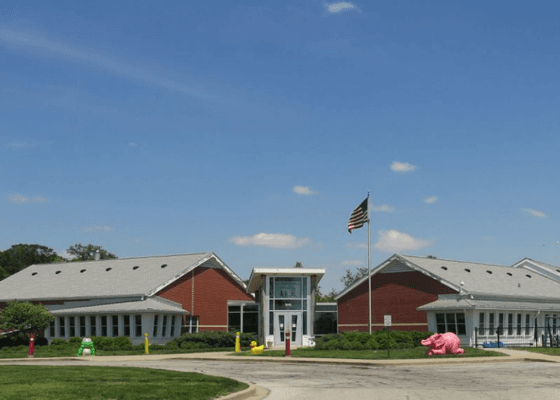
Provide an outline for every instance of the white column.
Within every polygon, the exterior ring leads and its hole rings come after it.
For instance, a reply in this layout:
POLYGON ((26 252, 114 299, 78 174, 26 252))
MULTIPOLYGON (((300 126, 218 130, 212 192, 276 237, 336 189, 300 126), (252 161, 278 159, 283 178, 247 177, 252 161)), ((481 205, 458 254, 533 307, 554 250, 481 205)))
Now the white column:
POLYGON ((118 315, 118 336, 124 336, 124 315, 118 315))

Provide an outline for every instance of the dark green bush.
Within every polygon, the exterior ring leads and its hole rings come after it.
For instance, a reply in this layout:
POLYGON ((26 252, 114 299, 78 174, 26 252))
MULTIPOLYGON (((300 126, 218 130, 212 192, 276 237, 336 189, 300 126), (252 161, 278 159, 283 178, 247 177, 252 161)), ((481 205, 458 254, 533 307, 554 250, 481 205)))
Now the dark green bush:
POLYGON ((374 350, 391 348, 392 349, 404 349, 417 347, 421 345, 422 340, 432 335, 432 332, 400 331, 390 331, 384 330, 382 331, 374 331, 371 335, 366 332, 346 332, 322 336, 317 338, 315 348, 318 350, 333 350, 337 349, 348 350, 374 350))
POLYGON ((35 341, 35 346, 44 346, 48 345, 48 339, 42 336, 38 337, 37 337, 35 341))
POLYGON ((69 338, 68 342, 69 344, 78 345, 78 346, 81 345, 83 338, 79 336, 74 336, 70 338, 69 338))
POLYGON ((154 344, 149 346, 149 350, 162 350, 166 348, 164 345, 154 344))
POLYGON ((131 350, 132 348, 132 343, 129 337, 125 336, 120 336, 113 338, 113 340, 112 347, 116 349, 125 350, 131 350))
MULTIPOLYGON (((191 343, 198 343, 203 344, 207 347, 222 348, 228 347, 233 348, 235 345, 236 336, 235 332, 226 332, 210 331, 208 332, 202 332, 189 334, 185 334, 173 340, 175 342, 182 348, 198 348, 196 347, 192 347, 191 343)), ((256 335, 247 333, 240 333, 240 344, 244 347, 248 347, 252 341, 257 341, 256 335)))
POLYGON ((59 338, 52 339, 51 346, 64 346, 68 344, 68 342, 63 339, 59 338))
POLYGON ((91 336, 90 338, 93 342, 94 348, 97 350, 108 350, 113 348, 114 346, 113 338, 109 337, 101 336, 91 336))

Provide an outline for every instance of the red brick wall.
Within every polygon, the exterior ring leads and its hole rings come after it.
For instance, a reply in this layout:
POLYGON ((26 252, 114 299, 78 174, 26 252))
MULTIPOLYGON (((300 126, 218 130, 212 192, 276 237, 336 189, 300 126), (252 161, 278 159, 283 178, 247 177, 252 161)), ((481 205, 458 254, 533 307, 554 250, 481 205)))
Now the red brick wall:
MULTIPOLYGON (((383 329, 384 315, 391 315, 394 330, 410 330, 427 331, 427 317, 426 312, 415 310, 420 306, 437 300, 438 294, 455 293, 457 292, 435 280, 417 271, 412 272, 377 274, 372 277, 372 330, 383 329)), ((368 331, 368 284, 367 279, 359 286, 338 300, 338 317, 339 331, 368 331), (339 326, 355 324, 364 326, 339 326)))
POLYGON ((162 297, 182 304, 183 308, 195 316, 199 316, 199 325, 220 325, 224 328, 205 328, 201 327, 199 331, 208 330, 227 330, 227 300, 254 300, 253 297, 246 293, 244 289, 223 270, 219 269, 200 267, 194 268, 194 311, 192 305, 192 271, 158 293, 157 295, 162 297))

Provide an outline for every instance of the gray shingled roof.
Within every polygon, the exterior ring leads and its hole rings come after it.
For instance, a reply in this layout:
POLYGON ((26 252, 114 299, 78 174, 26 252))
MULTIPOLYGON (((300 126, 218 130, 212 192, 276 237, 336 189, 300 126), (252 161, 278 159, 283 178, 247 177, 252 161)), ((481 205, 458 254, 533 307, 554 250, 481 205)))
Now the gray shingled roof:
POLYGON ((74 299, 150 296, 155 294, 160 290, 200 265, 217 268, 222 268, 243 287, 245 286, 239 277, 217 257, 213 252, 192 254, 108 260, 32 265, 0 282, 0 301, 6 301, 14 299, 23 300, 74 299))
POLYGON ((174 313, 188 314, 179 304, 167 301, 163 301, 156 296, 142 301, 135 301, 123 302, 91 306, 66 308, 56 309, 56 306, 49 305, 45 306, 54 315, 65 315, 80 314, 85 315, 89 314, 112 313, 126 313, 149 312, 174 313))
MULTIPOLYGON (((560 299, 560 284, 540 274, 523 269, 497 265, 414 256, 406 256, 395 254, 376 267, 372 269, 371 274, 377 274, 400 265, 423 273, 441 282, 456 291, 460 291, 462 281, 465 293, 476 295, 499 296, 513 300, 517 298, 528 299, 560 299)), ((335 296, 337 300, 368 279, 364 277, 335 296)))
POLYGON ((464 309, 475 308, 481 310, 485 309, 494 310, 502 310, 506 309, 512 311, 541 311, 560 312, 560 301, 555 303, 550 303, 522 301, 503 301, 481 300, 473 300, 466 298, 460 299, 439 299, 433 302, 418 307, 418 310, 425 311, 460 309, 464 309))
POLYGON ((506 297, 527 298, 543 298, 560 299, 560 284, 539 274, 522 269, 488 264, 411 256, 399 256, 409 267, 419 267, 423 270, 441 278, 442 282, 459 290, 462 281, 464 283, 463 288, 466 293, 477 294, 483 294, 506 297))

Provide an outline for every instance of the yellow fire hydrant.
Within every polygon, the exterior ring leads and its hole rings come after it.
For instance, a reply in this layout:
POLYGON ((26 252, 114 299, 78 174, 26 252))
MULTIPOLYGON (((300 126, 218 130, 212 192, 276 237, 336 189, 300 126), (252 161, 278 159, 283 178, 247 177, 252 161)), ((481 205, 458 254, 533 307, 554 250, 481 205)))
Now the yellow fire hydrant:
POLYGON ((235 353, 239 353, 240 351, 240 332, 236 332, 235 352, 235 353))
POLYGON ((144 336, 145 353, 145 354, 149 354, 149 346, 148 333, 145 333, 144 336))

